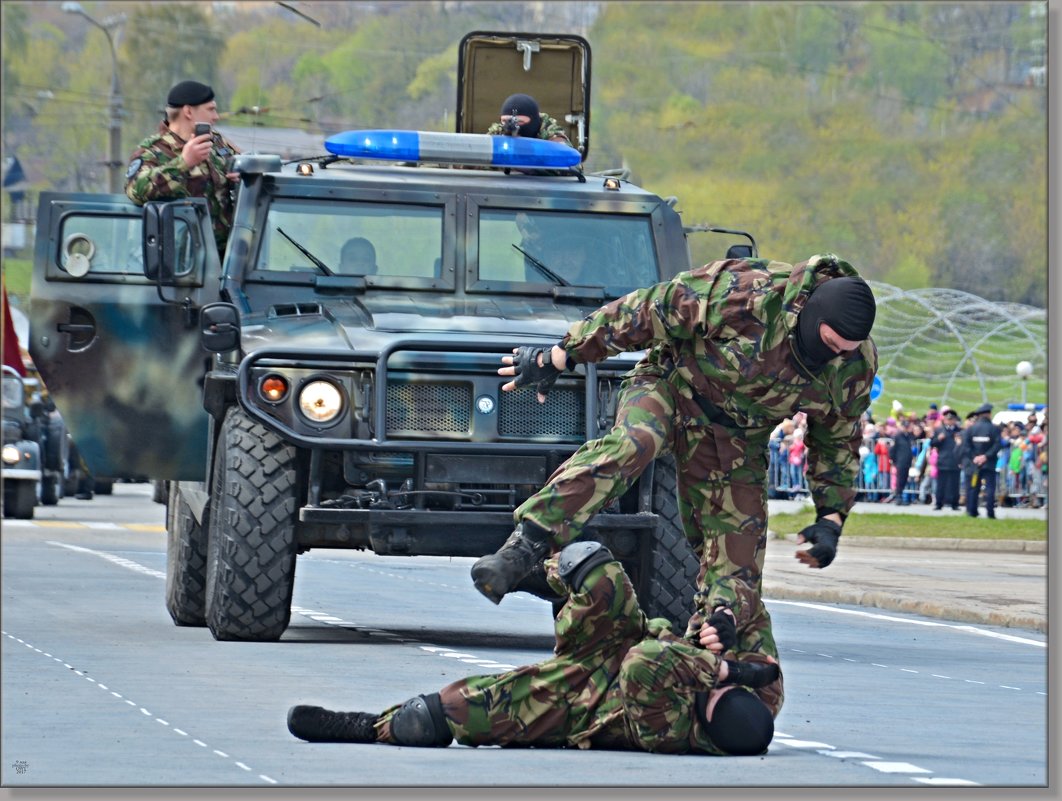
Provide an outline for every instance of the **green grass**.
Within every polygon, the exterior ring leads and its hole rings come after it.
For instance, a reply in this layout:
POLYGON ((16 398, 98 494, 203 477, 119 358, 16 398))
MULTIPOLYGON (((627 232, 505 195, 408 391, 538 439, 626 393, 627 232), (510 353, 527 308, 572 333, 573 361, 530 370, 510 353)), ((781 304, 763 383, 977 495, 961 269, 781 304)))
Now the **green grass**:
MULTIPOLYGON (((1046 520, 1024 519, 990 520, 984 517, 974 518, 952 515, 931 516, 914 514, 889 514, 860 513, 849 516, 844 527, 844 536, 1010 540, 1044 541, 1047 537, 1047 524, 1046 520)), ((769 528, 780 536, 796 533, 814 521, 814 511, 771 514, 768 523, 769 528)))
POLYGON ((23 310, 28 309, 32 266, 31 260, 27 259, 3 258, 3 266, 4 284, 10 298, 17 298, 23 310))

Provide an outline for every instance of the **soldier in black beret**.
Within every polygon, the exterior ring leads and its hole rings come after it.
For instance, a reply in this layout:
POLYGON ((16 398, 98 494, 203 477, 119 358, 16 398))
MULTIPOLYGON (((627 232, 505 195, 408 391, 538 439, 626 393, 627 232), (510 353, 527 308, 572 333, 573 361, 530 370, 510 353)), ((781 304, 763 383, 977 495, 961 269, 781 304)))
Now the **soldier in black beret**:
POLYGON ((167 94, 165 116, 156 133, 141 142, 131 156, 126 177, 126 195, 138 205, 153 200, 165 200, 193 197, 207 197, 219 255, 223 255, 232 222, 238 175, 228 172, 228 163, 239 150, 214 129, 205 134, 195 135, 195 124, 204 123, 212 126, 220 119, 213 87, 193 80, 185 80, 174 85, 167 94))

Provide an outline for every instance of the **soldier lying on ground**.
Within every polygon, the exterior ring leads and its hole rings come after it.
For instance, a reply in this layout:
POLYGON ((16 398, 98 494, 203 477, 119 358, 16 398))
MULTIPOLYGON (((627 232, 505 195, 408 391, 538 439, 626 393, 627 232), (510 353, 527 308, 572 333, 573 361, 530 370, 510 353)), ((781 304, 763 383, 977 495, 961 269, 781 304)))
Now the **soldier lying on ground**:
POLYGON ((563 371, 626 351, 647 351, 621 386, 613 430, 575 452, 540 490, 514 511, 516 529, 498 552, 480 558, 471 569, 476 588, 496 603, 541 565, 542 558, 578 538, 589 518, 622 495, 657 457, 669 452, 676 458, 679 502, 685 535, 701 562, 694 626, 720 608, 731 608, 741 626, 757 609, 744 603, 734 587, 745 584, 760 591, 767 528, 768 440, 775 426, 799 411, 807 412, 807 476, 817 518, 798 538, 815 546, 795 556, 810 567, 823 568, 833 560, 845 517, 855 502, 862 415, 868 406, 878 356, 870 334, 876 309, 873 293, 851 265, 833 255, 821 255, 794 266, 762 259, 732 259, 712 263, 613 301, 571 326, 559 344, 549 348, 517 347, 498 373, 515 377, 502 390, 533 384, 541 401, 563 371))
POLYGON ((749 624, 738 629, 727 613, 688 639, 675 636, 664 619, 647 619, 620 563, 600 543, 583 541, 571 544, 547 562, 548 581, 568 599, 556 617, 554 657, 498 675, 474 676, 456 681, 435 693, 417 696, 380 713, 331 711, 317 706, 294 705, 287 716, 290 733, 309 742, 383 743, 410 746, 483 745, 597 748, 673 753, 752 755, 764 753, 774 734, 773 722, 784 701, 783 684, 778 662, 767 653, 776 651, 766 611, 746 586, 744 595, 759 608, 749 624))

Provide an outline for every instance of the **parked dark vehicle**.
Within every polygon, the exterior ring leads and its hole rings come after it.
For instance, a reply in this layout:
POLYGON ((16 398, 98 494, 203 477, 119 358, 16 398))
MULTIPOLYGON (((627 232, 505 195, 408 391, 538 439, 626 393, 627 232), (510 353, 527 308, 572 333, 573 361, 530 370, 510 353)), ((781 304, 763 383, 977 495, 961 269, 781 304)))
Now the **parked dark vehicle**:
MULTIPOLYGON (((34 354, 93 472, 114 477, 144 475, 169 482, 166 604, 177 625, 207 625, 218 640, 275 640, 288 626, 297 556, 312 548, 353 548, 393 555, 480 556, 496 549, 513 529, 513 512, 581 443, 611 426, 619 383, 639 354, 627 354, 564 376, 543 405, 531 389, 501 393, 500 357, 518 345, 552 345, 571 324, 606 301, 690 268, 686 232, 674 205, 614 174, 587 175, 567 167, 545 176, 529 163, 482 167, 469 149, 493 138, 459 133, 369 132, 332 137, 327 155, 282 166, 276 156, 243 155, 234 163, 241 176, 233 234, 220 264, 205 203, 195 198, 137 208, 118 196, 44 194, 41 199, 32 293, 34 354), (376 249, 374 270, 354 273, 341 265, 342 246, 352 237, 368 238, 376 249), (87 272, 76 276, 67 267, 89 244, 93 253, 87 272), (353 156, 362 142, 375 156, 353 156)), ((698 565, 680 528, 673 461, 661 460, 629 492, 592 520, 586 535, 604 541, 628 568, 647 612, 685 624, 698 565)), ((471 65, 490 63, 476 48, 496 48, 512 61, 512 84, 534 93, 533 77, 555 59, 582 64, 571 93, 580 109, 552 107, 557 118, 576 117, 588 103, 589 48, 580 37, 539 37, 530 72, 523 71, 525 34, 475 34, 463 42, 459 107, 471 100, 471 65)), ((576 119, 571 136, 585 157, 586 127, 576 119)), ((744 233, 736 253, 755 254, 753 238, 744 233)), ((542 141, 548 155, 568 146, 542 141)))

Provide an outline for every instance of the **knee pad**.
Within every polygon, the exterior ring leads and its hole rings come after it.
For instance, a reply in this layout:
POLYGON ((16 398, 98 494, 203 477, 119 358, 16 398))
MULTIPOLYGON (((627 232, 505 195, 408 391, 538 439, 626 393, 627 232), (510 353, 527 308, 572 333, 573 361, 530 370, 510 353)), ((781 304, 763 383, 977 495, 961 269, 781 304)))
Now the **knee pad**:
POLYGON ((425 747, 447 746, 452 740, 452 734, 446 722, 439 694, 433 693, 429 695, 420 695, 406 701, 393 715, 390 722, 391 733, 398 745, 425 747))
POLYGON ((613 560, 613 556, 607 547, 596 541, 577 541, 568 545, 559 552, 557 574, 565 584, 575 592, 581 591, 583 581, 592 569, 613 560))

